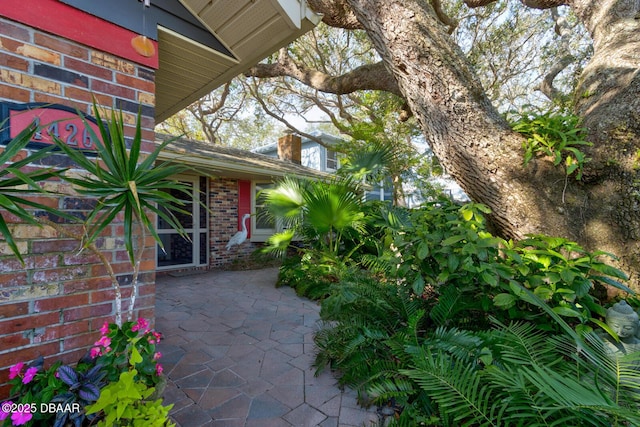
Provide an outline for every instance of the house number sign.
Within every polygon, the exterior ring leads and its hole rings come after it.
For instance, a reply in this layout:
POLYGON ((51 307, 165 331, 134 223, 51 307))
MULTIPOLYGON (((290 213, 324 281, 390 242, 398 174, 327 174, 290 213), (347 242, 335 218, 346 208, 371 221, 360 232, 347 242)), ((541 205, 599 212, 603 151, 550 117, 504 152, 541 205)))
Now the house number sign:
POLYGON ((7 144, 23 130, 33 123, 37 124, 38 128, 31 141, 30 146, 41 146, 53 144, 54 137, 59 139, 69 146, 84 151, 94 151, 96 147, 91 134, 87 129, 87 123, 92 129, 96 136, 100 135, 95 118, 86 115, 80 116, 77 110, 63 105, 54 104, 32 103, 22 104, 3 102, 0 106, 0 144, 7 144))

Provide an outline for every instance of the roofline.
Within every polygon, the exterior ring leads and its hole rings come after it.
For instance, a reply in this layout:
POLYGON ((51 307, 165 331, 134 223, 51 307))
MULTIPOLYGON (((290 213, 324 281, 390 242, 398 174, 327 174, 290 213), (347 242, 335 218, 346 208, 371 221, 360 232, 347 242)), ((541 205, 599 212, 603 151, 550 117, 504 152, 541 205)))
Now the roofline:
MULTIPOLYGON (((158 160, 186 164, 193 167, 202 169, 210 174, 218 174, 225 177, 225 172, 236 175, 243 174, 266 177, 279 177, 292 176, 321 179, 330 177, 332 175, 309 168, 295 164, 295 168, 288 169, 289 163, 273 157, 249 152, 253 155, 258 155, 264 158, 266 161, 279 163, 283 170, 267 166, 262 167, 260 166, 243 164, 234 162, 233 155, 220 153, 220 154, 232 158, 221 159, 202 155, 198 153, 180 152, 173 150, 170 143, 158 154, 158 160)), ((162 143, 162 138, 156 138, 155 143, 162 143)), ((189 140, 183 139, 177 139, 177 141, 183 142, 189 142, 189 140)), ((242 150, 238 150, 238 155, 242 155, 242 150)), ((211 153, 216 153, 213 149, 211 153)), ((251 157, 247 157, 248 161, 251 157)))

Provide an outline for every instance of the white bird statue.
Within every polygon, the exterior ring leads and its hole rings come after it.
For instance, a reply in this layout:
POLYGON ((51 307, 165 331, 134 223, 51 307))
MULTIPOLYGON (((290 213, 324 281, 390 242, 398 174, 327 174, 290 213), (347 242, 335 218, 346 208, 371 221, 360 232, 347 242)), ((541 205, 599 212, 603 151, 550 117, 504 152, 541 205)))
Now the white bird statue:
POLYGON ((233 235, 226 245, 226 250, 229 251, 232 246, 242 244, 246 240, 248 232, 247 230, 246 221, 250 216, 250 214, 244 214, 242 218, 242 231, 239 231, 233 235))

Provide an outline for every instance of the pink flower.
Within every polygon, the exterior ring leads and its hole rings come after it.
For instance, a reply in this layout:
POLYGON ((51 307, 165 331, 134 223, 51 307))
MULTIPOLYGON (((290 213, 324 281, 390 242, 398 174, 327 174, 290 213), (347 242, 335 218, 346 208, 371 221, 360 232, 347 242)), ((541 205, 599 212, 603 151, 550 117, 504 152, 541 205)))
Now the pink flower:
POLYGON ((101 335, 107 335, 109 332, 109 325, 107 321, 106 320, 100 329, 101 335))
POLYGON ((99 356, 101 355, 101 348, 99 347, 93 347, 92 349, 91 347, 90 354, 91 358, 94 359, 99 356))
POLYGON ((32 381, 37 372, 37 368, 33 367, 31 367, 26 370, 22 382, 23 384, 27 384, 32 381))
POLYGON ((5 412, 4 408, 10 408, 13 406, 13 402, 11 401, 4 401, 0 407, 0 421, 2 421, 6 419, 10 414, 10 412, 5 412))
POLYGON ((99 340, 94 343, 95 346, 100 346, 107 347, 111 344, 111 340, 110 338, 106 336, 102 336, 99 340))
POLYGON ((149 324, 147 320, 143 318, 139 318, 136 323, 137 324, 132 325, 131 330, 134 332, 136 332, 142 329, 148 328, 149 324))
POLYGON ((32 416, 30 412, 30 407, 29 405, 25 405, 23 409, 23 412, 14 412, 11 417, 12 422, 15 426, 27 424, 26 423, 31 420, 32 416))
POLYGON ((14 365, 10 367, 10 370, 9 379, 13 379, 21 374, 24 366, 24 362, 19 362, 14 365))
POLYGON ((148 341, 150 344, 156 344, 160 343, 160 340, 162 336, 160 333, 154 331, 152 334, 153 335, 155 339, 153 339, 149 338, 148 341))
POLYGON ((162 356, 161 352, 156 352, 153 357, 154 360, 159 360, 162 356))
POLYGON ((156 374, 159 376, 163 373, 163 368, 161 364, 159 363, 157 363, 155 367, 156 374))

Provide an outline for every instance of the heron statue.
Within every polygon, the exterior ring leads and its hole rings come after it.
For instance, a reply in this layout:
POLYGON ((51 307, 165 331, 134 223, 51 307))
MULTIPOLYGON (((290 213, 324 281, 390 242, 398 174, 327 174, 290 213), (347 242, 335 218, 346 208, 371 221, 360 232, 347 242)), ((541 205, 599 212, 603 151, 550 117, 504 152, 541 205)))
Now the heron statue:
POLYGON ((250 216, 250 214, 244 214, 242 218, 242 230, 234 234, 231 238, 226 245, 226 250, 229 251, 232 246, 242 244, 246 240, 248 232, 247 230, 246 221, 250 216))

